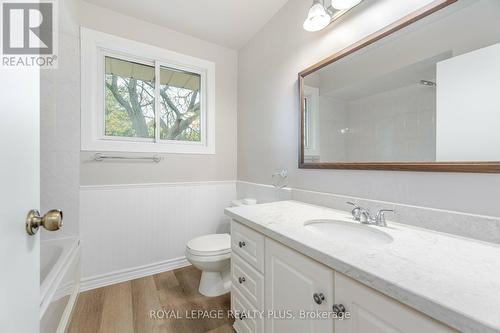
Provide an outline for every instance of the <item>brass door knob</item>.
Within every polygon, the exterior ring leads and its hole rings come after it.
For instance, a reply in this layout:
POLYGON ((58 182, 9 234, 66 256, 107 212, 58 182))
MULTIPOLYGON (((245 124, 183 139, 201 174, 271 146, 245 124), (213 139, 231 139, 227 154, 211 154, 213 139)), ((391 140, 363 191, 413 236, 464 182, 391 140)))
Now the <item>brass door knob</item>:
POLYGON ((35 235, 41 225, 47 230, 50 231, 54 231, 58 230, 62 227, 63 223, 63 211, 55 209, 49 211, 41 218, 39 211, 35 210, 31 210, 28 214, 26 220, 26 230, 29 235, 35 235))

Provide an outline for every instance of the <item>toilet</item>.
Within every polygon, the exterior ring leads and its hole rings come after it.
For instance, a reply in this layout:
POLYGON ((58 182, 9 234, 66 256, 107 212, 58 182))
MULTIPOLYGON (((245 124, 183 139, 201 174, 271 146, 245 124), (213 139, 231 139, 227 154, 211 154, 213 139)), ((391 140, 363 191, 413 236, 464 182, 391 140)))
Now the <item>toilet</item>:
MULTIPOLYGON (((214 297, 219 296, 229 292, 231 285, 230 269, 231 247, 231 239, 228 233, 222 234, 211 234, 200 236, 189 241, 186 246, 186 259, 194 266, 202 271, 199 287, 199 291, 203 296, 214 297)), ((246 199, 242 200, 236 200, 232 202, 231 206, 239 206, 255 204, 257 200, 251 199, 246 199)))

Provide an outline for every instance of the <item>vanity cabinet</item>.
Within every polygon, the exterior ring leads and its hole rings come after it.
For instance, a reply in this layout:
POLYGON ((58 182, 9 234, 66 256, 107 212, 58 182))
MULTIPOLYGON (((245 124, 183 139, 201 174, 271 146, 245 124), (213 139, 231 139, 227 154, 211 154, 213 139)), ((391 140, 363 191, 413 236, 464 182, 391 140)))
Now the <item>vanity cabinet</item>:
POLYGON ((232 253, 231 260, 231 307, 235 315, 234 329, 239 333, 264 333, 264 320, 261 314, 264 309, 264 247, 265 237, 261 234, 239 223, 232 221, 231 226, 231 249, 232 253))
POLYGON ((265 236, 237 222, 233 222, 231 226, 231 242, 232 252, 237 254, 254 268, 262 273, 264 269, 264 242, 265 236))
POLYGON ((333 303, 333 295, 334 275, 331 269, 273 240, 266 238, 265 243, 265 284, 266 296, 265 301, 266 309, 274 311, 274 319, 270 318, 265 322, 266 332, 275 333, 333 332, 333 320, 325 320, 305 317, 310 316, 316 311, 329 312, 333 303), (297 318, 288 318, 293 315, 297 318), (303 311, 304 316, 299 315, 303 311))
POLYGON ((342 274, 335 272, 335 302, 337 305, 341 304, 350 314, 350 318, 345 320, 334 320, 335 328, 336 333, 390 333, 394 332, 415 333, 429 332, 436 333, 447 333, 456 331, 415 310, 364 285, 342 274))
POLYGON ((316 261, 233 220, 231 224, 232 251, 231 270, 232 279, 231 296, 231 305, 236 314, 234 328, 239 333, 359 333, 391 333, 395 332, 412 333, 431 332, 435 333, 456 332, 450 328, 421 313, 354 280, 316 261), (343 309, 350 314, 349 319, 321 319, 319 315, 333 311, 334 305, 338 311, 343 309))

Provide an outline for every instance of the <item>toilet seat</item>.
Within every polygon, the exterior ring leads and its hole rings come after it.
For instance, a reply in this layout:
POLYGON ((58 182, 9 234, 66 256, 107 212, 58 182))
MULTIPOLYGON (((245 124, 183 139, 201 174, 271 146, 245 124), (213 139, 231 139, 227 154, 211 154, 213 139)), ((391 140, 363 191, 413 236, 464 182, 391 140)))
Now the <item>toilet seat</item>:
POLYGON ((229 234, 210 234, 191 239, 187 244, 186 250, 191 254, 197 256, 216 256, 228 254, 231 252, 231 242, 229 234))

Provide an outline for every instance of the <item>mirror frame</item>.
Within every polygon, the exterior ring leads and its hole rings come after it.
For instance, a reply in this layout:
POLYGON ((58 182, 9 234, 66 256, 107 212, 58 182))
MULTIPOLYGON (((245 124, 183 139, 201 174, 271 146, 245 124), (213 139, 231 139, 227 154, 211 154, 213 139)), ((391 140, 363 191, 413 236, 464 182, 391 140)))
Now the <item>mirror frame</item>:
POLYGON ((458 0, 436 0, 420 9, 415 11, 395 22, 359 41, 298 73, 300 120, 299 165, 299 169, 338 169, 361 170, 381 170, 404 171, 458 172, 483 173, 500 173, 500 162, 493 161, 489 161, 473 162, 475 161, 453 162, 334 162, 304 163, 304 103, 302 102, 304 97, 304 80, 306 76, 371 44, 402 29, 407 26, 431 14, 456 2, 458 0))

